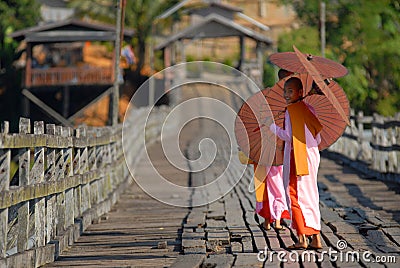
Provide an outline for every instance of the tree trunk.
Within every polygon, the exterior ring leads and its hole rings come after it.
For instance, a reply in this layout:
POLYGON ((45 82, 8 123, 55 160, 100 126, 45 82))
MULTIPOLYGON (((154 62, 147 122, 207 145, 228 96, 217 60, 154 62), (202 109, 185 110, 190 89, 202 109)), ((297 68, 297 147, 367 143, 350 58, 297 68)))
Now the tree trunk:
POLYGON ((140 38, 138 40, 138 47, 137 64, 137 69, 136 67, 135 73, 136 75, 140 75, 141 71, 142 70, 145 63, 146 47, 146 41, 140 38))

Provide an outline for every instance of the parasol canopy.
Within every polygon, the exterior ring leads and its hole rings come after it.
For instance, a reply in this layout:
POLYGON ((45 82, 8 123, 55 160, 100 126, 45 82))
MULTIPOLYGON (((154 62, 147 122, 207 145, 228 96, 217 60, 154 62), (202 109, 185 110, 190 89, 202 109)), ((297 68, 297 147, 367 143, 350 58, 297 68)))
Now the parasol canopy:
MULTIPOLYGON (((337 111, 341 117, 345 122, 348 125, 350 125, 349 118, 349 114, 344 111, 340 103, 337 99, 333 92, 328 88, 324 81, 325 81, 321 74, 320 73, 321 71, 316 68, 307 58, 303 53, 302 53, 293 45, 295 52, 301 63, 304 67, 307 73, 310 74, 313 80, 324 94, 329 101, 337 111)), ((343 68, 345 68, 347 72, 347 70, 344 66, 343 68)))
MULTIPOLYGON (((274 134, 269 131, 268 127, 262 127, 266 116, 273 116, 275 124, 283 128, 284 124, 284 116, 287 105, 286 101, 283 96, 283 90, 285 81, 291 77, 298 77, 302 80, 304 92, 303 101, 313 107, 316 115, 323 126, 321 133, 321 142, 318 149, 322 150, 328 147, 336 141, 343 133, 346 127, 346 123, 338 113, 336 109, 332 104, 313 82, 313 77, 309 74, 295 74, 280 80, 273 87, 264 89, 250 97, 242 106, 238 113, 235 124, 235 133, 239 147, 249 158, 262 165, 268 165, 271 161, 271 155, 267 160, 260 156, 262 150, 260 146, 264 143, 269 144, 275 143, 272 160, 272 164, 278 165, 283 163, 283 141, 277 138, 274 134), (263 141, 260 139, 263 134, 263 141)), ((349 116, 350 112, 350 106, 344 91, 335 81, 331 81, 325 80, 325 85, 334 95, 346 115, 349 116)), ((268 146, 262 149, 268 149, 268 146)))
POLYGON ((269 166, 283 163, 283 141, 277 138, 275 134, 271 132, 267 128, 263 128, 263 131, 259 131, 265 120, 264 119, 274 117, 270 109, 267 101, 265 95, 268 91, 262 90, 253 95, 244 102, 240 109, 236 117, 234 131, 239 148, 249 159, 258 164, 265 166, 269 166))
MULTIPOLYGON (((318 70, 319 75, 320 75, 324 78, 336 78, 341 77, 347 75, 348 71, 346 67, 341 64, 329 59, 322 57, 302 53, 303 57, 318 70)), ((278 52, 270 55, 269 60, 276 65, 282 68, 295 73, 307 73, 308 69, 303 65, 296 52, 278 52)))
MULTIPOLYGON (((301 79, 303 86, 303 101, 311 106, 320 122, 323 126, 321 133, 321 142, 319 145, 319 150, 324 150, 335 142, 343 133, 347 125, 338 113, 336 109, 332 104, 313 82, 313 77, 309 74, 295 74, 285 78, 276 83, 272 88, 266 89, 267 93, 265 95, 272 113, 274 116, 275 124, 283 128, 284 120, 284 113, 287 106, 286 100, 283 97, 283 90, 285 81, 291 77, 297 77, 301 79)), ((325 80, 324 84, 335 97, 337 100, 341 108, 345 113, 348 118, 350 114, 350 106, 346 94, 339 84, 332 80, 325 80)))

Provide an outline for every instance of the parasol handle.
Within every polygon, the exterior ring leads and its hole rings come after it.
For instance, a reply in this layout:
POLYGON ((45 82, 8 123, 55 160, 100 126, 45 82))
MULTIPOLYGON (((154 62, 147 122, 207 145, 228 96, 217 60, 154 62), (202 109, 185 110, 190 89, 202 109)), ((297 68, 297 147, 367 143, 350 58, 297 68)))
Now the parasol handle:
POLYGON ((261 124, 263 125, 259 126, 253 130, 253 132, 257 132, 258 131, 263 127, 265 126, 265 124, 261 124))
POLYGON ((311 96, 315 94, 320 95, 324 95, 323 92, 318 89, 314 88, 313 88, 304 96, 300 97, 300 98, 293 102, 291 103, 296 103, 303 100, 307 97, 311 96))
POLYGON ((258 131, 263 127, 267 125, 269 123, 270 125, 273 121, 274 120, 269 117, 267 117, 264 122, 266 123, 263 123, 253 130, 253 132, 257 132, 258 131))

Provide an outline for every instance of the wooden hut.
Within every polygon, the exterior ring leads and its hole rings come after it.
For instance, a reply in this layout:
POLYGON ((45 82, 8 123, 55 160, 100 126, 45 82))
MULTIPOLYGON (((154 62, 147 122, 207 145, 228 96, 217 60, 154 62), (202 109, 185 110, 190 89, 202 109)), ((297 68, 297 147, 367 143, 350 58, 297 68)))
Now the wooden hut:
MULTIPOLYGON (((114 47, 114 43, 117 37, 115 26, 94 23, 73 19, 48 23, 14 32, 10 36, 18 41, 26 43, 26 56, 23 80, 23 94, 26 99, 24 106, 24 115, 29 117, 29 102, 33 102, 43 110, 49 116, 57 121, 66 125, 71 124, 72 112, 80 111, 86 107, 71 107, 70 98, 71 91, 77 88, 83 93, 93 87, 106 89, 105 94, 109 93, 114 81, 115 67, 115 58, 112 57, 108 64, 99 64, 95 61, 85 61, 85 47, 94 42, 109 43, 109 47, 114 47), (38 97, 44 91, 50 92, 54 90, 62 90, 62 107, 52 107, 38 97)), ((124 38, 128 39, 133 37, 133 30, 124 30, 124 38)), ((109 55, 114 55, 113 51, 109 51, 109 55)), ((103 92, 97 91, 97 95, 103 92)), ((91 103, 89 98, 87 104, 91 103)), ((86 94, 90 98, 94 97, 86 94)))

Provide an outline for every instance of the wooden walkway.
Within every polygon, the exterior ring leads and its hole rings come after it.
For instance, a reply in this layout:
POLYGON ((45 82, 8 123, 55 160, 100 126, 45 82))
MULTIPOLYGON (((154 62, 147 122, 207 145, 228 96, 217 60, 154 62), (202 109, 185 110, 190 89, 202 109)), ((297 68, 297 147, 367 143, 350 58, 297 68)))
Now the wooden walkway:
MULTIPOLYGON (((181 227, 184 219, 188 213, 188 209, 168 206, 152 198, 142 191, 135 182, 121 196, 115 207, 107 214, 102 217, 100 222, 93 224, 83 233, 78 241, 67 251, 62 254, 56 262, 44 267, 72 267, 76 266, 85 267, 167 267, 173 263, 181 251, 181 227)), ((182 174, 174 178, 179 181, 188 182, 187 174, 182 174)), ((154 149, 158 152, 159 146, 154 145, 149 153, 153 155, 154 149)), ((140 171, 146 172, 146 167, 140 166, 140 171)), ((154 164, 160 163, 156 158, 154 164)), ((162 165, 164 160, 160 160, 162 165)), ((168 171, 164 168, 164 172, 168 171)))
MULTIPOLYGON (((251 172, 249 168, 238 184, 226 195, 220 199, 205 206, 190 208, 182 208, 166 205, 148 196, 134 183, 128 188, 111 212, 103 216, 101 221, 90 226, 70 249, 62 254, 57 261, 45 267, 243 267, 398 267, 400 260, 400 187, 396 184, 385 183, 361 174, 350 168, 343 166, 339 158, 333 154, 323 153, 319 174, 320 202, 322 221, 322 234, 324 249, 319 252, 308 250, 291 252, 285 249, 296 241, 295 234, 290 228, 280 232, 266 231, 258 227, 261 220, 254 214, 255 202, 254 194, 248 191, 248 187, 251 183, 251 172), (353 254, 359 252, 359 259, 355 260, 350 256, 346 262, 346 252, 353 254), (337 250, 330 259, 323 251, 330 252, 337 250), (362 254, 367 251, 371 253, 367 257, 362 254), (307 258, 296 260, 303 255, 307 258), (378 263, 379 259, 387 262, 378 263)), ((227 160, 221 157, 203 172, 186 173, 178 170, 169 164, 163 156, 160 144, 156 143, 150 147, 149 152, 154 164, 160 172, 179 185, 199 186, 208 183, 218 174, 222 172, 227 160)), ((198 140, 208 136, 215 141, 220 152, 228 151, 226 137, 218 129, 218 125, 207 120, 196 120, 190 127, 183 129, 181 144, 182 151, 191 159, 198 157, 198 140)), ((138 169, 137 173, 146 174, 147 164, 141 164, 138 169)), ((200 94, 199 90, 193 89, 193 94, 200 94)), ((218 94, 209 92, 201 91, 201 94, 218 94)), ((238 171, 230 170, 232 177, 238 171)), ((222 191, 222 184, 215 191, 222 191)), ((192 198, 200 198, 194 194, 192 198)))

